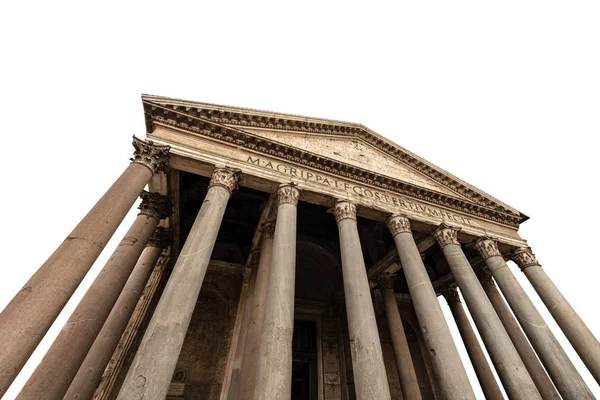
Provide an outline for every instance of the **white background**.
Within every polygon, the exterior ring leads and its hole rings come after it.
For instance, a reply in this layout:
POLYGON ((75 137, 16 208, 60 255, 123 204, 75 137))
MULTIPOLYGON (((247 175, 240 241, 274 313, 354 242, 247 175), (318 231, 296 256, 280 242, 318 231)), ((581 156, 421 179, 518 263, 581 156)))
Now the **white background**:
MULTIPOLYGON (((4 307, 129 163, 131 135, 145 136, 141 93, 350 121, 361 123, 531 216, 519 232, 529 241, 544 268, 595 334, 600 337, 597 285, 600 276, 598 258, 598 144, 600 93, 600 5, 593 1, 415 2, 283 2, 248 4, 251 2, 96 2, 3 2, 0 6, 0 107, 2 146, 2 203, 0 308, 4 307)), ((5 396, 13 399, 137 213, 132 210, 44 341, 5 396)), ((600 396, 600 390, 552 320, 521 272, 512 269, 538 306, 593 391, 600 396)), ((464 358, 476 391, 481 393, 468 361, 464 358)))

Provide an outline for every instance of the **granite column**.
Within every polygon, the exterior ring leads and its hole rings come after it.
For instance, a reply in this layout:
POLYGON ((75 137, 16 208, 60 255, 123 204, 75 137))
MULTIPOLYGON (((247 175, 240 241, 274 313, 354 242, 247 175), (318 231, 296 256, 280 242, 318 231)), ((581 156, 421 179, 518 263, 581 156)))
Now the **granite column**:
POLYGON ((568 302, 552 281, 541 267, 536 258, 528 247, 522 247, 513 253, 512 258, 522 270, 546 306, 569 341, 597 382, 600 384, 600 344, 598 340, 568 302))
POLYGON ((458 229, 442 224, 433 235, 441 248, 447 262, 472 316, 474 322, 488 351, 493 364, 507 394, 510 399, 542 399, 526 368, 483 289, 472 267, 463 252, 457 237, 458 229))
POLYGON ((431 356, 435 375, 441 391, 446 399, 476 399, 450 331, 447 325, 435 292, 424 265, 411 231, 409 219, 403 215, 393 215, 386 222, 394 238, 401 262, 420 327, 431 356))
POLYGON ((84 400, 91 399, 106 367, 125 329, 153 269, 163 250, 172 244, 172 234, 169 229, 158 227, 150 238, 146 247, 139 258, 121 293, 101 330, 81 365, 66 394, 63 399, 75 399, 84 400))
POLYGON ((111 311, 136 263, 160 220, 171 214, 171 204, 168 198, 157 193, 142 192, 141 198, 140 213, 122 240, 79 303, 63 328, 25 385, 17 398, 20 400, 45 398, 56 399, 63 397, 111 311))
POLYGON ((513 343, 519 354, 538 390, 544 400, 560 400, 560 397, 553 384, 521 329, 496 286, 490 272, 484 267, 480 272, 479 277, 482 286, 513 343))
POLYGON ((300 192, 295 184, 283 184, 277 189, 277 215, 273 243, 271 265, 269 273, 262 331, 260 337, 254 393, 254 399, 258 400, 267 399, 286 399, 291 397, 292 359, 292 343, 294 318, 297 214, 297 208, 300 192))
POLYGON ((495 240, 488 237, 481 237, 474 244, 476 249, 485 261, 486 265, 496 281, 514 313, 553 381, 559 392, 565 400, 596 399, 593 395, 539 313, 508 267, 498 248, 495 240))
POLYGON ((133 144, 135 149, 133 161, 129 166, 81 221, 58 248, 30 279, 0 314, 0 341, 5 349, 0 354, 0 397, 4 394, 27 360, 33 352, 80 283, 154 173, 167 170, 169 161, 169 146, 154 145, 151 141, 145 142, 134 137, 133 144))
POLYGON ((262 239, 259 260, 250 312, 250 321, 246 336, 246 342, 240 370, 241 371, 237 399, 248 400, 252 400, 254 391, 261 333, 263 329, 263 325, 272 255, 275 223, 273 222, 267 222, 262 227, 262 239))
POLYGON ((395 294, 393 288, 393 284, 396 279, 396 274, 384 273, 379 278, 377 282, 383 298, 384 307, 392 341, 393 348, 403 396, 406 399, 421 400, 421 394, 410 351, 398 307, 395 294))
POLYGON ((470 323, 462 304, 456 287, 450 287, 442 292, 448 304, 457 325, 460 334, 483 392, 487 400, 500 400, 504 399, 502 392, 498 385, 491 368, 486 358, 482 348, 470 323))
POLYGON ((166 396, 181 348, 198 298, 229 198, 237 185, 238 177, 236 172, 225 168, 215 168, 207 193, 193 225, 177 260, 166 286, 158 303, 119 393, 118 400, 162 399, 166 396))
POLYGON ((341 255, 343 281, 348 327, 356 396, 358 400, 377 399, 385 400, 391 398, 375 315, 357 226, 356 205, 347 201, 338 201, 332 210, 338 225, 341 255))

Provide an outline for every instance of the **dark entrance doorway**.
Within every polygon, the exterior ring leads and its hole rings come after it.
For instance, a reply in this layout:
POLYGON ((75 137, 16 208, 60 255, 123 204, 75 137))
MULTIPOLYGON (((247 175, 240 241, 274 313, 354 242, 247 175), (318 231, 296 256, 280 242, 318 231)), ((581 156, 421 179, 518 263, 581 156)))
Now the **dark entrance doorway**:
POLYGON ((292 377, 292 400, 318 400, 318 395, 317 351, 317 345, 316 322, 312 321, 295 320, 292 347, 293 354, 292 377))

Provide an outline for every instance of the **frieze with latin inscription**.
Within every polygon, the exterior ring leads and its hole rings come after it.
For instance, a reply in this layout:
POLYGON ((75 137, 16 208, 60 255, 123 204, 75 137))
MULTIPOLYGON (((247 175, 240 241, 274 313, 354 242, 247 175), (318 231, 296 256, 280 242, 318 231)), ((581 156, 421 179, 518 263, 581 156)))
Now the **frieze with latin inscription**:
POLYGON ((326 186, 347 192, 348 194, 371 199, 382 204, 392 205, 404 210, 421 214, 447 221, 461 224, 469 226, 477 226, 476 222, 467 217, 419 203, 396 195, 387 194, 380 191, 322 175, 318 173, 309 171, 298 167, 283 163, 276 162, 257 156, 248 155, 246 161, 247 163, 267 169, 272 170, 291 177, 317 183, 326 186))

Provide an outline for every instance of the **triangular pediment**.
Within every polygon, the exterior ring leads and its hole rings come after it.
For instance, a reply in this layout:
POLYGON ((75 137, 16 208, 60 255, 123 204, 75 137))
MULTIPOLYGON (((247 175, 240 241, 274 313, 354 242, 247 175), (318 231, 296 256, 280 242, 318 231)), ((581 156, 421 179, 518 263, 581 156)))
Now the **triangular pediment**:
POLYGON ((358 138, 350 136, 340 136, 309 133, 303 133, 244 127, 243 130, 247 131, 269 140, 287 145, 295 148, 302 149, 379 174, 404 181, 413 185, 468 200, 468 198, 448 188, 392 157, 380 151, 364 141, 358 138))
POLYGON ((328 166, 351 172, 363 177, 367 176, 386 185, 393 183, 404 188, 408 194, 430 197, 454 207, 461 206, 471 210, 470 204, 476 205, 485 214, 494 215, 493 219, 512 220, 511 224, 517 224, 527 219, 525 215, 438 167, 413 154, 387 139, 359 124, 217 105, 144 95, 143 100, 148 131, 152 132, 154 123, 165 123, 198 133, 212 132, 212 137, 217 137, 232 143, 244 144, 255 150, 276 147, 284 150, 282 154, 306 157, 328 166))

